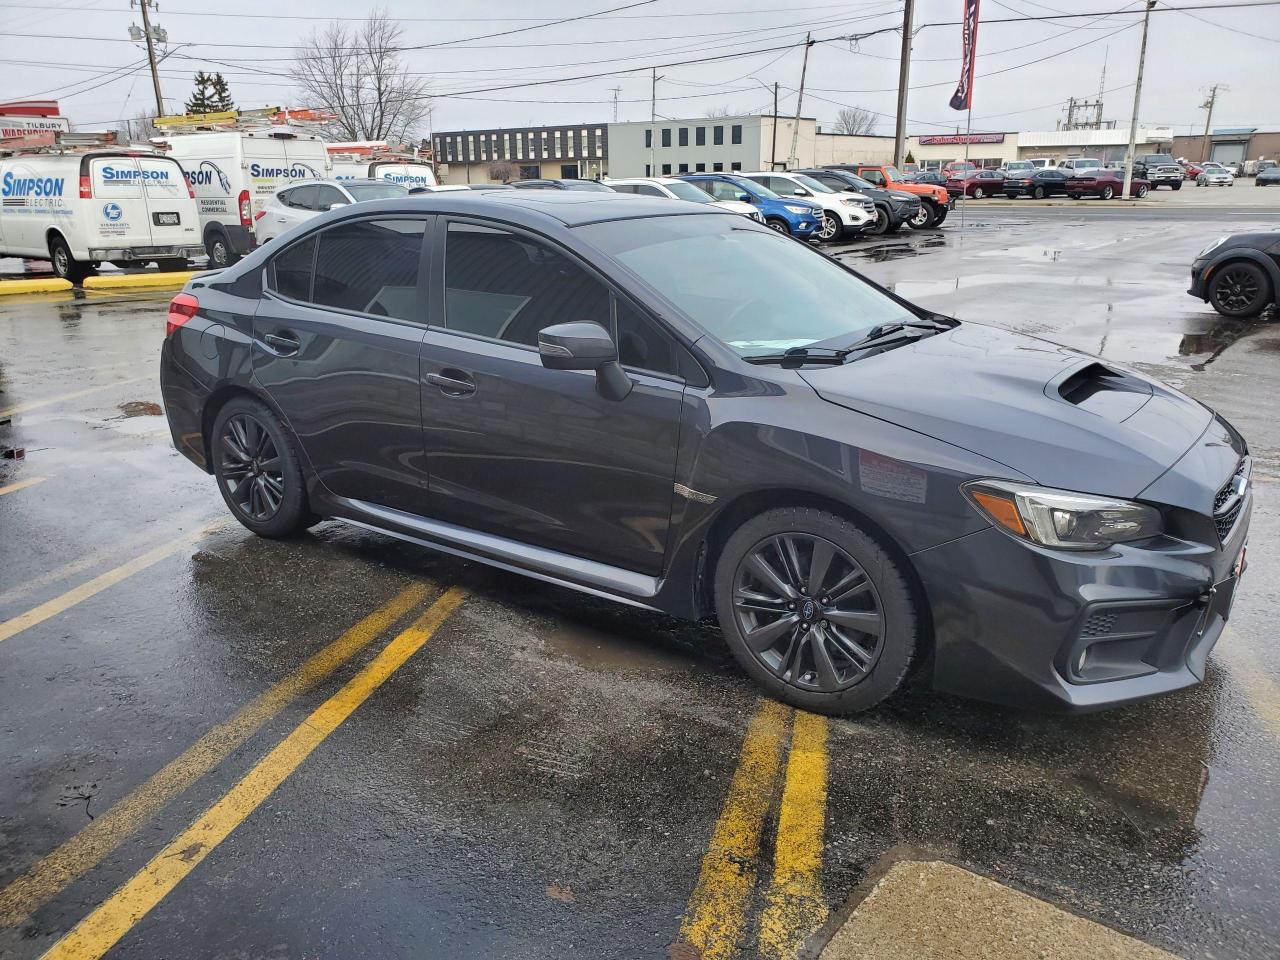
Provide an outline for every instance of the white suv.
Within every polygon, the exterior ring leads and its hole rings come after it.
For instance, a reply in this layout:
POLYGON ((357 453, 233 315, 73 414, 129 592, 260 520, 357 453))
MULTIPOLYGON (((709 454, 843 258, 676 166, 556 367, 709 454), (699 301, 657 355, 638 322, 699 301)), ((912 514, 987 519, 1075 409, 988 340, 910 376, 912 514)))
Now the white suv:
POLYGON ((343 206, 368 200, 387 199, 404 196, 410 189, 402 184, 385 180, 363 179, 345 179, 337 182, 326 180, 309 180, 298 182, 276 192, 268 198, 256 215, 255 231, 259 244, 265 243, 324 212, 343 206))
POLYGON ((875 224, 877 217, 874 201, 863 194, 836 190, 805 174, 785 172, 756 172, 742 175, 785 198, 794 196, 807 198, 823 208, 823 221, 812 237, 823 242, 836 241, 846 234, 859 234, 875 224))
POLYGON ((703 190, 686 181, 674 178, 626 178, 603 181, 616 192, 635 195, 663 197, 713 205, 751 218, 763 223, 763 217, 755 207, 748 203, 730 200, 718 200, 703 190))

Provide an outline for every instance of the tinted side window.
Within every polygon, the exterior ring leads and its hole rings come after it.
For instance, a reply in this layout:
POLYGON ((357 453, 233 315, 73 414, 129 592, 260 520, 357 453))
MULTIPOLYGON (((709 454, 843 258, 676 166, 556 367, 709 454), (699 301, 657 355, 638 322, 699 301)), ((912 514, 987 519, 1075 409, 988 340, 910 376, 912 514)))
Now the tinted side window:
POLYGON ((618 184, 614 183, 610 185, 615 191, 620 193, 635 194, 639 192, 639 189, 637 185, 625 184, 618 184))
POLYGON ((311 237, 289 247, 271 261, 271 287, 280 294, 291 299, 305 302, 311 299, 311 284, 316 243, 315 237, 311 237))
POLYGON ((622 299, 615 299, 617 324, 614 338, 618 346, 620 362, 624 365, 673 376, 679 376, 679 360, 678 347, 667 334, 646 317, 640 314, 622 299))
POLYGON ((314 185, 307 185, 291 189, 288 193, 288 205, 294 208, 303 209, 315 209, 312 202, 318 188, 314 185))
POLYGON ((666 195, 659 189, 653 185, 646 184, 638 185, 635 189, 636 193, 648 196, 662 197, 666 195))
POLYGON ((419 322, 426 320, 419 293, 419 269, 426 221, 415 219, 355 220, 320 232, 312 302, 318 305, 419 322))
POLYGON ((324 185, 317 188, 317 192, 313 197, 314 209, 321 211, 328 211, 333 204, 346 204, 350 202, 346 196, 335 187, 324 185))
POLYGON ((544 327, 563 322, 594 321, 608 328, 610 320, 609 290, 566 257, 547 245, 508 232, 464 223, 449 224, 445 252, 445 326, 450 329, 536 347, 538 332, 544 327))

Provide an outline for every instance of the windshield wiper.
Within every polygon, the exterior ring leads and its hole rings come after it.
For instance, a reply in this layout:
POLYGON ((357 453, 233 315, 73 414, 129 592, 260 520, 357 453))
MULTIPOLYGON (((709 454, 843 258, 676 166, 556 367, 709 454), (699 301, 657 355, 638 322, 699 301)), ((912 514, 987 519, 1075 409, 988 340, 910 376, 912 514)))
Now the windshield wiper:
POLYGON ((919 339, 925 334, 911 336, 907 332, 911 330, 920 330, 934 332, 939 332, 953 328, 954 324, 950 324, 939 321, 922 320, 916 321, 896 322, 881 324, 874 327, 860 339, 846 348, 842 348, 846 356, 851 353, 879 346, 886 346, 892 343, 903 342, 919 339))
POLYGON ((779 354, 767 354, 747 356, 743 358, 746 362, 758 365, 777 364, 785 368, 796 368, 809 364, 823 364, 838 365, 844 362, 850 351, 849 349, 810 348, 797 347, 789 349, 779 354))

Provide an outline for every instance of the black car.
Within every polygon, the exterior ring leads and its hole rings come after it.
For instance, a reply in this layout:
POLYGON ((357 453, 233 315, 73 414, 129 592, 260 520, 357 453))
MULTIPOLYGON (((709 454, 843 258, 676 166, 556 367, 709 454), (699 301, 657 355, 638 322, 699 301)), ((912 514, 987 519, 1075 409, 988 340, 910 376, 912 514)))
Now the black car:
POLYGON ((904 224, 910 222, 919 212, 921 200, 917 196, 899 191, 883 189, 848 171, 814 168, 792 171, 809 176, 834 190, 859 193, 872 199, 876 207, 877 220, 874 226, 868 228, 865 232, 874 235, 881 235, 897 231, 904 224))
POLYGON ((1221 315, 1232 318, 1250 318, 1261 314, 1267 306, 1276 304, 1280 283, 1280 231, 1242 233, 1218 238, 1201 251, 1192 264, 1189 294, 1210 303, 1221 315))
POLYGON ((1024 175, 1017 175, 1005 179, 1003 185, 1004 194, 1011 200, 1024 195, 1037 199, 1066 194, 1067 172, 1055 169, 1034 170, 1024 175))
POLYGON ((530 179, 513 181, 508 185, 516 189, 529 190, 562 190, 592 192, 613 192, 611 188, 597 181, 565 178, 567 179, 530 179))
POLYGON ((926 183, 945 187, 947 178, 938 171, 930 170, 922 170, 909 175, 908 179, 914 182, 926 183))
POLYGON ((1280 166, 1272 165, 1259 170, 1255 178, 1255 186, 1260 186, 1280 185, 1280 166))
POLYGON ((173 444, 212 475, 233 516, 262 537, 289 537, 325 517, 632 605, 692 618, 716 616, 737 662, 774 696, 802 708, 836 714, 868 708, 895 692, 914 669, 942 689, 996 701, 1088 711, 1197 684, 1230 609, 1252 508, 1248 449, 1237 431, 1202 405, 1152 379, 1060 346, 916 307, 833 259, 741 216, 678 200, 542 191, 455 192, 360 204, 319 215, 224 271, 196 276, 170 304, 160 379, 173 444))

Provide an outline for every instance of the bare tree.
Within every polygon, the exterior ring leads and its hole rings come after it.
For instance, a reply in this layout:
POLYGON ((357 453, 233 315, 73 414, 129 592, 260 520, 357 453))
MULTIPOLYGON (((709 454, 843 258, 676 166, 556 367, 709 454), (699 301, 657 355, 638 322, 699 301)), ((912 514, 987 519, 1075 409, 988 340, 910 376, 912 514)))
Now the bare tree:
POLYGON ((493 162, 489 165, 488 172, 489 179, 506 183, 516 178, 516 170, 513 164, 503 160, 493 162))
POLYGON ((376 11, 360 24, 333 21, 313 34, 289 69, 291 78, 303 90, 304 106, 333 113, 334 118, 326 131, 330 136, 347 140, 385 140, 398 143, 412 141, 432 111, 426 80, 410 75, 399 57, 402 27, 383 11, 376 11))
POLYGON ((735 115, 731 109, 722 105, 721 107, 713 107, 704 111, 704 117, 711 119, 716 119, 723 118, 735 115))
POLYGON ((130 119, 124 120, 118 132, 124 140, 134 142, 140 142, 161 134, 153 124, 154 118, 151 112, 145 111, 130 119))
POLYGON ((837 134, 854 135, 873 135, 878 119, 876 114, 868 110, 858 107, 846 107, 838 111, 834 129, 837 134))

